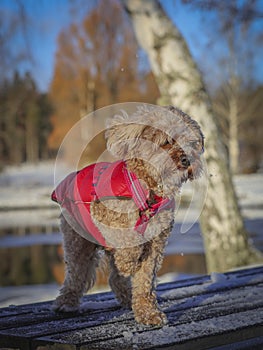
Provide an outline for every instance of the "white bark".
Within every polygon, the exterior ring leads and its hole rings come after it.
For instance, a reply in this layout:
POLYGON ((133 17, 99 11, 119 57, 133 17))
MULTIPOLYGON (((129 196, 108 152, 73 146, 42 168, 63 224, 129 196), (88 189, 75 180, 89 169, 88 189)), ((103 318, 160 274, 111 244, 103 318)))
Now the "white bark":
POLYGON ((231 179, 226 164, 227 159, 210 103, 199 70, 193 60, 186 44, 179 31, 168 18, 158 2, 153 0, 122 0, 131 18, 138 41, 147 53, 162 96, 160 104, 172 104, 180 108, 198 121, 205 135, 205 156, 210 174, 208 178, 209 186, 206 202, 200 220, 206 251, 207 266, 209 271, 222 271, 242 265, 246 265, 261 259, 260 254, 250 247, 237 202, 231 179))
POLYGON ((231 98, 229 102, 230 103, 229 114, 229 153, 230 169, 232 174, 237 174, 239 169, 239 155, 238 134, 238 111, 237 102, 236 98, 231 98))
POLYGON ((231 92, 229 98, 229 146, 228 144, 229 151, 229 155, 230 169, 232 174, 237 174, 239 169, 239 153, 238 130, 238 122, 239 124, 238 117, 238 80, 233 76, 230 80, 230 90, 231 92))

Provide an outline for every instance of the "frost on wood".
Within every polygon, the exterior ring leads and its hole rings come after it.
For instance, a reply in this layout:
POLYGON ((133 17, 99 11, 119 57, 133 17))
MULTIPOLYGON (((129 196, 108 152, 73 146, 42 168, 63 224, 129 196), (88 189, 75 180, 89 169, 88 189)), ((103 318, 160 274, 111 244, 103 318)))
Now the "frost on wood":
POLYGON ((51 303, 41 303, 9 307, 0 310, 1 320, 0 347, 8 342, 9 347, 18 348, 17 344, 25 344, 24 348, 33 348, 35 344, 52 349, 64 348, 88 350, 103 349, 143 349, 172 348, 195 349, 204 349, 229 344, 229 349, 233 342, 257 337, 263 326, 263 304, 262 300, 263 286, 263 269, 259 267, 225 274, 218 273, 159 285, 157 291, 160 307, 165 313, 169 321, 168 325, 161 328, 145 326, 135 323, 133 312, 122 308, 111 293, 92 294, 84 297, 83 310, 79 313, 64 315, 58 315, 51 311, 51 303))

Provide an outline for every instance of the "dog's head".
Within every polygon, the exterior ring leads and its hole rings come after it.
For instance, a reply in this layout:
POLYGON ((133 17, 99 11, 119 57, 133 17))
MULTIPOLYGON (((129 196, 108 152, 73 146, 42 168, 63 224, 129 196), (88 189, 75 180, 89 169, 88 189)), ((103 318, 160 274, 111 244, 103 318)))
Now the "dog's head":
POLYGON ((164 188, 168 188, 166 192, 171 192, 172 188, 176 190, 181 187, 182 183, 199 177, 202 172, 202 165, 201 156, 204 150, 204 138, 198 123, 189 117, 189 116, 173 106, 162 107, 147 105, 142 105, 136 112, 129 116, 128 114, 117 115, 108 122, 108 128, 106 132, 107 148, 111 153, 119 158, 127 160, 132 159, 142 159, 145 163, 150 165, 144 170, 155 172, 154 177, 161 181, 164 188))

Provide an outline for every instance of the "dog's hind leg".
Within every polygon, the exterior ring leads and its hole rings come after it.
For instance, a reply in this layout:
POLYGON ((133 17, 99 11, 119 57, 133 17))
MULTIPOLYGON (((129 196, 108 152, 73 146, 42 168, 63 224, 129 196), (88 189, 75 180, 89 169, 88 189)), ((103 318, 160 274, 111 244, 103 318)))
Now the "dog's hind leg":
POLYGON ((92 287, 96 278, 96 269, 99 259, 97 250, 97 246, 93 243, 85 239, 73 230, 62 216, 61 223, 61 227, 64 237, 64 256, 66 267, 66 271, 65 280, 61 289, 60 294, 56 299, 53 305, 53 311, 70 312, 78 310, 81 297, 85 291, 92 287))
POLYGON ((130 277, 125 277, 121 275, 120 274, 115 264, 114 257, 113 255, 109 253, 108 256, 110 273, 109 280, 109 284, 117 299, 118 299, 122 306, 129 308, 131 308, 131 297, 132 299, 131 290, 131 284, 130 277))

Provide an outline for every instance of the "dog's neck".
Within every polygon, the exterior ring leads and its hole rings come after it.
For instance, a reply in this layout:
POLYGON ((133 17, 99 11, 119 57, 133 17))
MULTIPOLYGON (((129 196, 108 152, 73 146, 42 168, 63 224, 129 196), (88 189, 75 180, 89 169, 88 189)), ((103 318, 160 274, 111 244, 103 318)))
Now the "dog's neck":
POLYGON ((156 194, 160 196, 163 196, 163 191, 160 180, 159 182, 157 177, 161 177, 156 173, 156 171, 152 165, 143 159, 133 158, 131 159, 126 160, 127 167, 129 171, 134 172, 138 178, 139 179, 140 179, 142 183, 145 183, 146 187, 150 190, 154 192, 156 194))

